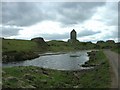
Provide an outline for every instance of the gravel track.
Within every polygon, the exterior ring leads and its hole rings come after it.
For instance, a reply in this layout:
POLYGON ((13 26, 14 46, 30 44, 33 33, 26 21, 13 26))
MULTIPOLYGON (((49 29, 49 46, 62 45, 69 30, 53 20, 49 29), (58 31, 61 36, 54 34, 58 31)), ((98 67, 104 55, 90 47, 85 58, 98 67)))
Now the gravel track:
POLYGON ((120 76, 120 72, 117 71, 120 71, 120 67, 118 66, 118 62, 120 65, 120 61, 118 60, 120 56, 120 55, 112 51, 108 50, 104 50, 104 53, 108 59, 111 67, 111 70, 112 82, 111 88, 118 88, 119 87, 120 89, 120 84, 119 86, 118 81, 120 81, 120 80, 117 79, 119 79, 118 76, 120 76))

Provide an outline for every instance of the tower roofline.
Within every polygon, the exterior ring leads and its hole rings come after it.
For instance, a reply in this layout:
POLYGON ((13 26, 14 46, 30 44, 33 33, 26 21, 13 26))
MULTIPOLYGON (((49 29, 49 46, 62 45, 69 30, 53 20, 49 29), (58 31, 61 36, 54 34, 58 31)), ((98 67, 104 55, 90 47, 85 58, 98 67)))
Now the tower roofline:
POLYGON ((76 32, 74 28, 71 32, 76 32))

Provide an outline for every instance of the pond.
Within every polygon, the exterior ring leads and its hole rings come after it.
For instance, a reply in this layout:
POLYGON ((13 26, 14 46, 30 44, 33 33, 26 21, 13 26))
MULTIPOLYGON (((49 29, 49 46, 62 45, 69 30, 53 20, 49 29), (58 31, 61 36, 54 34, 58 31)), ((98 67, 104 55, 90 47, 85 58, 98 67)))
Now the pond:
POLYGON ((41 55, 40 56, 40 57, 35 59, 23 61, 18 62, 14 62, 5 64, 1 64, 3 65, 3 67, 19 66, 36 66, 46 68, 52 69, 63 70, 77 70, 86 69, 80 66, 85 63, 85 62, 89 60, 89 58, 87 54, 88 51, 86 50, 83 51, 72 52, 60 54, 59 52, 58 54, 52 53, 45 53, 41 55))

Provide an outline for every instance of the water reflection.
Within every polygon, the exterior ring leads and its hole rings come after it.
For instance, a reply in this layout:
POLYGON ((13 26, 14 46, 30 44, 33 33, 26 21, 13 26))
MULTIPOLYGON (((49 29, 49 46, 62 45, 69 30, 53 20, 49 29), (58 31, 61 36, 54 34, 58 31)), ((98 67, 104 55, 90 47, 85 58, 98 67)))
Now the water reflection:
POLYGON ((82 69, 82 67, 80 67, 80 65, 87 61, 88 59, 89 61, 89 58, 87 54, 87 51, 80 51, 78 52, 70 52, 66 54, 53 55, 49 55, 41 56, 38 58, 32 60, 28 60, 20 62, 9 63, 7 64, 3 64, 4 68, 6 66, 36 66, 46 68, 61 70, 75 70, 82 69), (69 55, 76 55, 80 57, 72 57, 69 55))

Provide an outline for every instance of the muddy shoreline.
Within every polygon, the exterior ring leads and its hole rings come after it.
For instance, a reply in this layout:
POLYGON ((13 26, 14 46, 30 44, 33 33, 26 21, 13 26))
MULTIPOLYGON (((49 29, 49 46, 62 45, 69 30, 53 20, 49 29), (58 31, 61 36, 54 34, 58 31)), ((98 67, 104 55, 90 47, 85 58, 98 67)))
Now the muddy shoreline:
POLYGON ((36 58, 40 57, 39 56, 39 55, 33 52, 27 52, 21 51, 23 52, 12 51, 8 51, 10 52, 6 52, 2 53, 2 63, 6 63, 10 62, 19 61, 30 60, 36 58))

